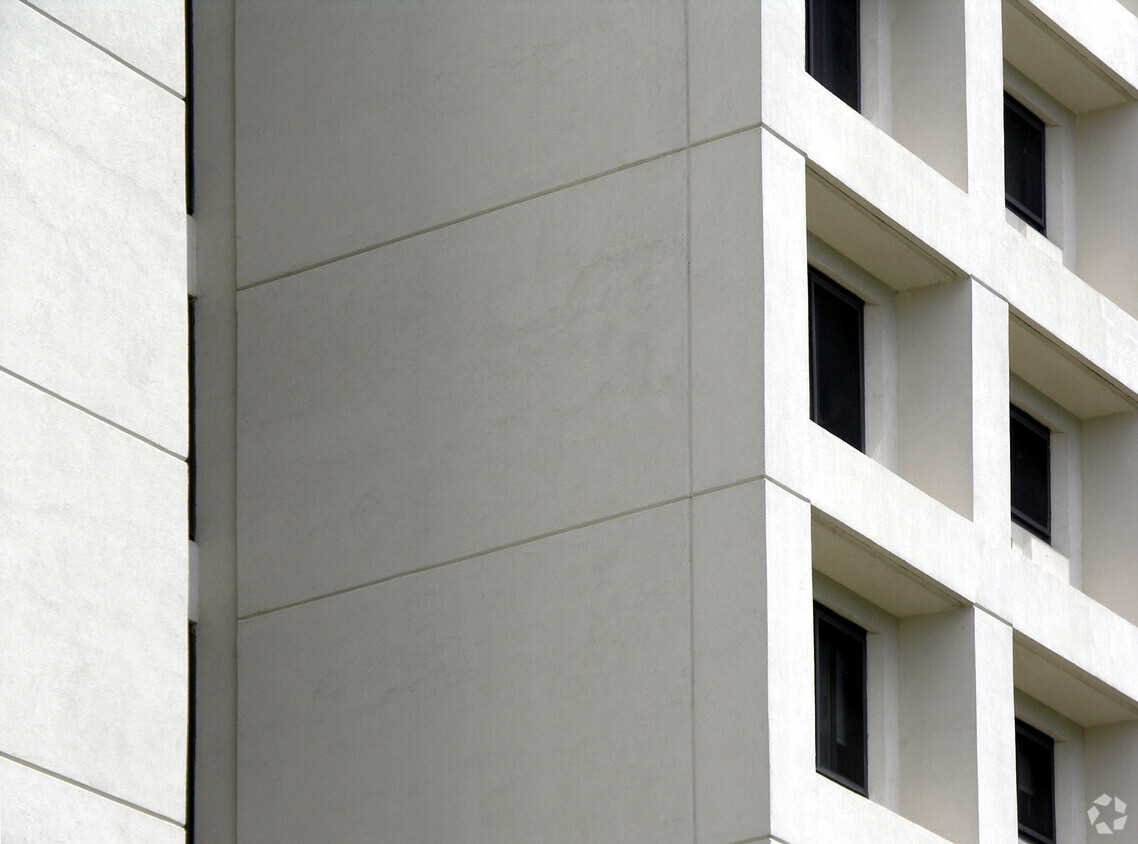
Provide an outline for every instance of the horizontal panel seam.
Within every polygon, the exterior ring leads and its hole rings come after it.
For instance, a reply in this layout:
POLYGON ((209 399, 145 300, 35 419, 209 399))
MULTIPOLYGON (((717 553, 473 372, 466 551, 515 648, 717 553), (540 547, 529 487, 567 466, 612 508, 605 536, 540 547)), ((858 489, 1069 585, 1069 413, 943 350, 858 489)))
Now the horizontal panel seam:
POLYGON ((187 460, 186 456, 180 454, 94 411, 0 365, 0 372, 62 403, 67 406, 111 427, 182 462, 187 460))
POLYGON ((679 154, 703 145, 759 128, 760 124, 756 123, 650 156, 521 197, 377 243, 358 248, 342 254, 262 279, 238 286, 239 293, 295 276, 390 246, 408 240, 443 229, 606 177, 623 171, 679 154))
POLYGON ((180 100, 185 100, 184 96, 169 86, 114 53, 102 45, 45 11, 36 6, 28 0, 18 0, 25 6, 101 52, 137 75, 160 88, 180 100))
POLYGON ((92 794, 176 827, 182 828, 182 823, 169 817, 79 781, 12 755, 0 750, 0 757, 20 766, 47 776, 92 794))

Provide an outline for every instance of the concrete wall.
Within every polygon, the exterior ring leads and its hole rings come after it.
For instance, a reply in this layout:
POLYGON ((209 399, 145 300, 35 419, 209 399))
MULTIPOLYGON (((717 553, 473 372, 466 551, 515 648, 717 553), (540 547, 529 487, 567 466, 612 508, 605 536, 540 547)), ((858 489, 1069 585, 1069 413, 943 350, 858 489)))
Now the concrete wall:
POLYGON ((0 834, 4 842, 89 841, 179 841, 184 840, 187 713, 187 223, 185 199, 183 3, 105 5, 3 0, 0 9, 0 301, 0 584, 0 834))

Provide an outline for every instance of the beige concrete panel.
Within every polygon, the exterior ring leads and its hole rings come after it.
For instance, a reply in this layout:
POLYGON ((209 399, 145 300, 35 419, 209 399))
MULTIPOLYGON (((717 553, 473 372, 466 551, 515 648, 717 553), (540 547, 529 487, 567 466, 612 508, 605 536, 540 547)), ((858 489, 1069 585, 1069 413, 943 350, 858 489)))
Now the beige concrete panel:
MULTIPOLYGON (((1138 721, 1131 721, 1086 729, 1084 736, 1085 756, 1085 786, 1083 812, 1087 812, 1093 804, 1098 810, 1098 814, 1087 834, 1087 841, 1109 840, 1120 844, 1132 844, 1138 840, 1138 831, 1134 828, 1135 797, 1135 784, 1138 780, 1138 721), (1108 803, 1098 802, 1104 794, 1111 798, 1108 803), (1112 835, 1110 839, 1105 839, 1106 831, 1112 835), (1099 824, 1107 826, 1105 832, 1099 824)), ((1090 819, 1085 813, 1081 819, 1085 822, 1090 819)))
POLYGON ((765 534, 764 482, 756 482, 697 497, 694 504, 693 533, 693 621, 694 721, 697 842, 729 842, 749 840, 769 830, 769 770, 767 663, 767 580, 765 534))
POLYGON ((762 203, 760 177, 760 134, 757 130, 722 139, 691 150, 691 283, 693 484, 696 491, 756 476, 763 472, 763 306, 762 203))
POLYGON ((239 540, 242 613, 260 610, 478 552, 687 494, 688 480, 686 320, 686 158, 675 155, 292 278, 253 288, 239 294, 239 540))
POLYGON ((180 827, 25 766, 0 757, 0 835, 5 844, 121 844, 125 842, 146 842, 150 844, 180 844, 186 840, 184 830, 180 827))
POLYGON ((1138 215, 1133 200, 1138 184, 1138 157, 1133 153, 1138 146, 1138 104, 1130 103, 1124 106, 1078 116, 1075 130, 1075 186, 1078 233, 1077 272, 1081 277, 1132 316, 1138 318, 1138 240, 1133 236, 1138 227, 1138 215))
POLYGON ((761 61, 760 56, 760 4, 744 0, 694 0, 687 7, 690 123, 691 141, 698 141, 760 122, 761 61))
POLYGON ((185 96, 185 0, 129 0, 125 2, 107 2, 103 0, 26 0, 32 5, 94 42, 113 55, 180 94, 185 96))
POLYGON ((973 514, 973 378, 972 339, 973 281, 966 279, 951 283, 901 292, 897 299, 899 475, 969 520, 973 514))
POLYGON ((467 2, 306 3, 299 0, 239 0, 237 12, 237 154, 239 283, 249 283, 348 253, 682 146, 686 138, 684 11, 680 0, 591 0, 571 3, 467 2))
POLYGON ((1083 588, 1088 595, 1138 625, 1138 571, 1134 570, 1135 548, 1138 543, 1138 414, 1131 412, 1084 421, 1082 437, 1083 477, 1082 491, 1083 517, 1083 588))
POLYGON ((177 452, 186 450, 186 312, 187 230, 184 187, 183 102, 15 0, 0 1, 0 27, 4 41, 0 63, 0 257, 0 365, 177 452))
POLYGON ((176 820, 183 815, 186 740, 187 620, 186 464, 7 376, 0 376, 0 631, 0 750, 176 820))
MULTIPOLYGON (((968 607, 946 612, 900 620, 900 697, 901 814, 957 844, 973 844, 981 840, 978 815, 978 682, 975 620, 978 610, 968 607)), ((1006 708, 1010 713, 1012 699, 1009 674, 1006 708)), ((1010 671, 1010 642, 1006 659, 1010 671)))
POLYGON ((249 844, 324 841, 582 841, 677 842, 692 840, 689 508, 678 503, 240 623, 240 734, 239 839, 249 844))
POLYGON ((968 190, 968 155, 966 101, 965 3, 898 3, 892 4, 891 28, 892 32, 892 136, 962 189, 968 190))

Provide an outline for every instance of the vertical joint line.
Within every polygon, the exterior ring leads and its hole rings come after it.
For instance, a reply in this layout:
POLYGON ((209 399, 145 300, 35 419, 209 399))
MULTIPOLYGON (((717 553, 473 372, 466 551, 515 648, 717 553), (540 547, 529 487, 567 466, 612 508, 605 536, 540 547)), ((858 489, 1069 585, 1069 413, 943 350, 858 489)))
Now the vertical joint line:
POLYGON ((187 512, 188 538, 193 542, 196 538, 197 464, 196 457, 196 343, 195 339, 196 329, 196 298, 189 295, 187 313, 187 332, 188 346, 187 351, 188 435, 187 458, 187 512))
POLYGON ((185 83, 185 175, 186 213, 191 216, 194 214, 195 202, 194 124, 193 39, 193 0, 185 0, 184 15, 185 83))

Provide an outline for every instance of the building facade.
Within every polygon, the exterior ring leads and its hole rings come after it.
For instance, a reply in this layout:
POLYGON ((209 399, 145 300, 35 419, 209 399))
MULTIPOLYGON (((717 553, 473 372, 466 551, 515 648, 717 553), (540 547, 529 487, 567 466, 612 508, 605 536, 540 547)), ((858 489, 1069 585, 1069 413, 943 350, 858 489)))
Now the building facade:
POLYGON ((0 630, 0 841, 168 841, 245 842, 972 842, 1138 840, 1126 814, 1138 801, 1138 32, 1134 0, 665 0, 362 2, 196 0, 188 29, 182 3, 96 5, 0 0, 0 179, 0 379, 0 630))

